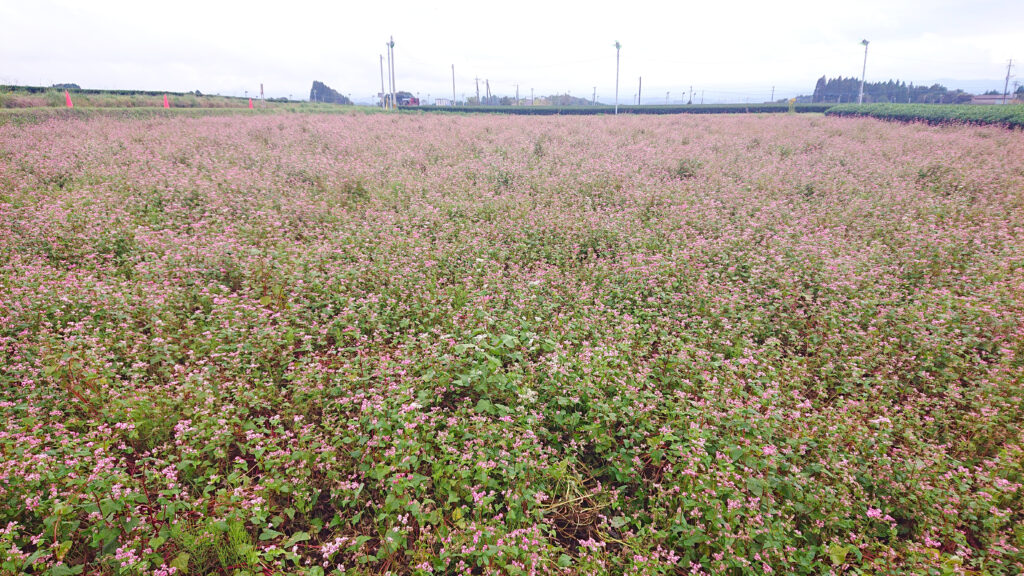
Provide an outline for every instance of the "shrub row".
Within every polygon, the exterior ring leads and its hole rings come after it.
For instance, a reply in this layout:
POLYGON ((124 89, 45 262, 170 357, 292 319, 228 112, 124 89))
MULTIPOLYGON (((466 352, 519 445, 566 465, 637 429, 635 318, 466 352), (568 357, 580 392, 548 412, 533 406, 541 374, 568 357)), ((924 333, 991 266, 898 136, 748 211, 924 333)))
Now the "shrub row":
POLYGON ((15 125, 36 124, 52 119, 82 119, 107 118, 119 120, 160 118, 177 117, 194 117, 216 115, 250 114, 263 111, 244 108, 181 108, 167 109, 151 107, 147 108, 52 108, 38 107, 36 108, 10 109, 0 109, 0 126, 7 124, 15 125))
POLYGON ((843 104, 829 108, 824 114, 838 116, 864 116, 904 122, 925 122, 931 124, 944 124, 948 123, 963 124, 1000 125, 1012 128, 1024 128, 1024 105, 988 106, 966 105, 902 104, 843 104))
MULTIPOLYGON (((599 106, 467 106, 448 107, 426 106, 411 109, 433 112, 462 113, 490 113, 524 115, 594 115, 615 113, 615 107, 603 105, 599 106)), ((765 103, 767 104, 728 104, 645 106, 619 106, 619 114, 717 114, 740 113, 770 113, 789 112, 789 104, 765 103)), ((829 109, 832 104, 798 104, 793 108, 798 113, 813 112, 822 113, 829 109)))
POLYGON ((85 119, 108 118, 116 120, 132 120, 156 118, 222 116, 264 114, 299 113, 332 114, 348 114, 375 109, 362 109, 333 105, 311 105, 307 103, 299 103, 286 104, 274 103, 276 105, 251 109, 244 106, 226 107, 161 108, 155 107, 77 107, 72 109, 51 107, 15 108, 7 109, 0 107, 0 125, 22 125, 37 124, 52 119, 85 119))
MULTIPOLYGON (((67 90, 73 94, 106 95, 114 95, 129 96, 133 95, 150 96, 162 96, 166 94, 172 96, 199 95, 193 92, 156 91, 148 90, 126 89, 92 89, 72 88, 67 90)), ((64 88, 60 88, 40 86, 0 85, 0 92, 4 92, 28 94, 43 94, 53 91, 58 91, 63 92, 64 88)))

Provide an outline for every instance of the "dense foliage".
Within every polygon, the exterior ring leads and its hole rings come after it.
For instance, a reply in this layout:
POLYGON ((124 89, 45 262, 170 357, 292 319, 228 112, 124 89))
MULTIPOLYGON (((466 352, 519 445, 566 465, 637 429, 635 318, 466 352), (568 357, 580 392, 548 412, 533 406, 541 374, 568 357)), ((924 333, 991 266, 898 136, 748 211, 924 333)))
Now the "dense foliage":
POLYGON ((70 108, 24 108, 0 110, 0 126, 34 124, 58 120, 135 120, 183 118, 195 118, 215 116, 234 116, 275 115, 284 113, 323 114, 376 114, 378 109, 365 107, 359 108, 340 108, 334 105, 303 102, 276 101, 268 100, 266 104, 262 102, 252 110, 244 104, 220 108, 174 108, 166 109, 158 107, 113 107, 101 106, 93 108, 80 107, 70 108))
MULTIPOLYGON (((830 108, 832 104, 796 104, 792 108, 787 104, 766 103, 762 104, 714 104, 692 105, 619 105, 618 110, 619 114, 642 114, 646 115, 679 114, 708 114, 783 113, 793 111, 800 113, 809 112, 821 113, 830 108)), ((615 113, 614 106, 600 105, 598 106, 425 106, 416 109, 425 111, 440 112, 475 113, 490 113, 520 115, 606 115, 615 113)))
POLYGON ((0 129, 0 571, 6 574, 664 574, 1019 574, 1024 567, 1024 375, 1024 133, 991 127, 940 127, 801 115, 543 118, 489 116, 295 115, 58 119, 0 129))
MULTIPOLYGON (((864 87, 864 102, 933 103, 957 104, 971 102, 971 95, 959 89, 951 90, 941 84, 925 85, 917 85, 891 79, 885 82, 865 82, 864 87)), ((853 103, 858 99, 862 81, 858 78, 827 78, 823 75, 816 83, 812 98, 815 103, 853 103)))
POLYGON ((332 104, 351 105, 351 100, 343 94, 319 81, 314 81, 311 88, 309 98, 310 102, 328 103, 332 104))
MULTIPOLYGON (((162 108, 164 94, 142 93, 138 91, 117 91, 84 90, 80 91, 69 91, 76 108, 162 108)), ((64 108, 66 103, 64 90, 48 89, 37 91, 26 90, 19 87, 9 91, 0 86, 0 110, 11 109, 64 108)), ((220 96, 205 96, 192 93, 167 94, 171 108, 195 108, 210 109, 233 108, 248 108, 248 99, 220 96)))
POLYGON ((50 87, 40 86, 6 85, 0 85, 0 91, 12 93, 41 94, 58 89, 62 90, 67 89, 73 94, 100 95, 121 95, 128 96, 133 95, 154 96, 161 97, 166 94, 173 96, 203 96, 198 90, 191 92, 175 92, 129 89, 82 89, 76 84, 56 84, 50 87))
POLYGON ((1017 104, 980 106, 976 105, 929 105, 907 104, 867 104, 863 105, 845 104, 832 107, 825 111, 826 115, 845 116, 863 116, 907 122, 924 122, 932 124, 976 124, 980 125, 991 124, 1014 128, 1024 128, 1024 105, 1017 104))

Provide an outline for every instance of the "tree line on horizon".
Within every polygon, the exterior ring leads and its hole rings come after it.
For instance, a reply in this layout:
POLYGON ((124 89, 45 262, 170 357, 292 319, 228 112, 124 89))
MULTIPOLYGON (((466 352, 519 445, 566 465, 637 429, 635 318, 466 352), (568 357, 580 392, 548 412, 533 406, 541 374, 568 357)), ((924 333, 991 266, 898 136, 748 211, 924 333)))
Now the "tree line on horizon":
MULTIPOLYGON (((865 82, 864 87, 864 103, 884 102, 889 103, 930 103, 953 104, 970 103, 972 95, 960 89, 951 90, 941 84, 923 85, 915 86, 913 82, 909 83, 891 79, 885 82, 865 82)), ((857 102, 861 84, 860 78, 829 77, 823 76, 817 80, 812 99, 813 103, 846 103, 857 102)))

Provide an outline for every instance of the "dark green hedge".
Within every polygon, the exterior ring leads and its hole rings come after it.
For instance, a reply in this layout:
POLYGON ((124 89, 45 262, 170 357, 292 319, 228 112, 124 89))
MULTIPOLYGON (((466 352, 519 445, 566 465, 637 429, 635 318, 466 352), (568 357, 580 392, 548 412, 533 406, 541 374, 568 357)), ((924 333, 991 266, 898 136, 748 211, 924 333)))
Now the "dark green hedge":
POLYGON ((825 115, 843 116, 872 117, 887 120, 910 122, 925 122, 931 124, 963 124, 996 125, 1024 129, 1024 104, 994 105, 947 105, 925 104, 843 104, 830 107, 825 115))
MULTIPOLYGON (((453 107, 432 106, 421 106, 404 109, 431 112, 454 113, 487 113, 529 115, 581 115, 614 114, 615 110, 613 106, 464 106, 453 107)), ((619 106, 619 114, 718 114, 741 113, 780 113, 789 111, 789 104, 708 104, 706 105, 691 105, 619 106)), ((830 104, 796 104, 795 111, 799 113, 810 112, 823 113, 833 105, 830 104)))
POLYGON ((90 119, 95 118, 138 119, 181 117, 227 116, 231 115, 281 113, 281 109, 259 109, 251 110, 243 107, 233 108, 178 108, 166 109, 154 107, 144 108, 81 108, 61 108, 35 107, 37 108, 0 109, 0 125, 9 124, 13 125, 34 124, 53 119, 90 119))
MULTIPOLYGON (((193 92, 151 91, 145 90, 123 89, 72 89, 67 90, 72 94, 101 95, 107 95, 130 96, 134 95, 151 96, 161 96, 165 95, 174 96, 180 96, 197 95, 193 92)), ((35 94, 46 93, 52 91, 63 92, 64 88, 36 86, 0 85, 0 92, 30 94, 35 94)), ((229 96, 222 96, 228 99, 229 96)))

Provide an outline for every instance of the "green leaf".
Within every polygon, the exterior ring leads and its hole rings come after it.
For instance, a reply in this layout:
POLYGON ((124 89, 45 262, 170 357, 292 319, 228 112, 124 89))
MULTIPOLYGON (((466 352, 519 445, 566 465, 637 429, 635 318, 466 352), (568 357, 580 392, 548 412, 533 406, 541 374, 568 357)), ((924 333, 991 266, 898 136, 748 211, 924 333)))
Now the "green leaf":
POLYGON ((283 535, 283 533, 269 528, 264 528, 259 537, 259 540, 262 541, 270 540, 283 535))
POLYGON ((561 554, 558 559, 557 564, 561 567, 567 567, 571 566, 572 562, 572 558, 565 554, 561 554))
POLYGON ((829 545, 829 556, 833 564, 837 566, 842 565, 845 561, 846 557, 849 552, 849 547, 845 545, 835 544, 829 545))
POLYGON ((282 546, 284 548, 289 548, 298 543, 299 542, 306 541, 310 539, 310 537, 308 533, 300 531, 292 535, 282 546))
POLYGON ((170 563, 170 566, 176 568, 180 574, 187 574, 190 555, 184 552, 180 552, 170 563))
POLYGON ((62 561, 65 556, 70 549, 73 543, 70 541, 65 541, 60 543, 57 549, 54 553, 58 561, 62 561))
POLYGON ((760 479, 754 478, 749 478, 747 481, 747 487, 748 491, 758 497, 762 496, 764 489, 764 481, 760 479))
POLYGON ((480 399, 474 409, 475 412, 488 414, 493 413, 493 406, 489 400, 485 399, 480 399))
POLYGON ((48 572, 49 576, 69 576, 81 574, 85 565, 77 565, 73 567, 69 567, 63 564, 52 567, 48 572))

